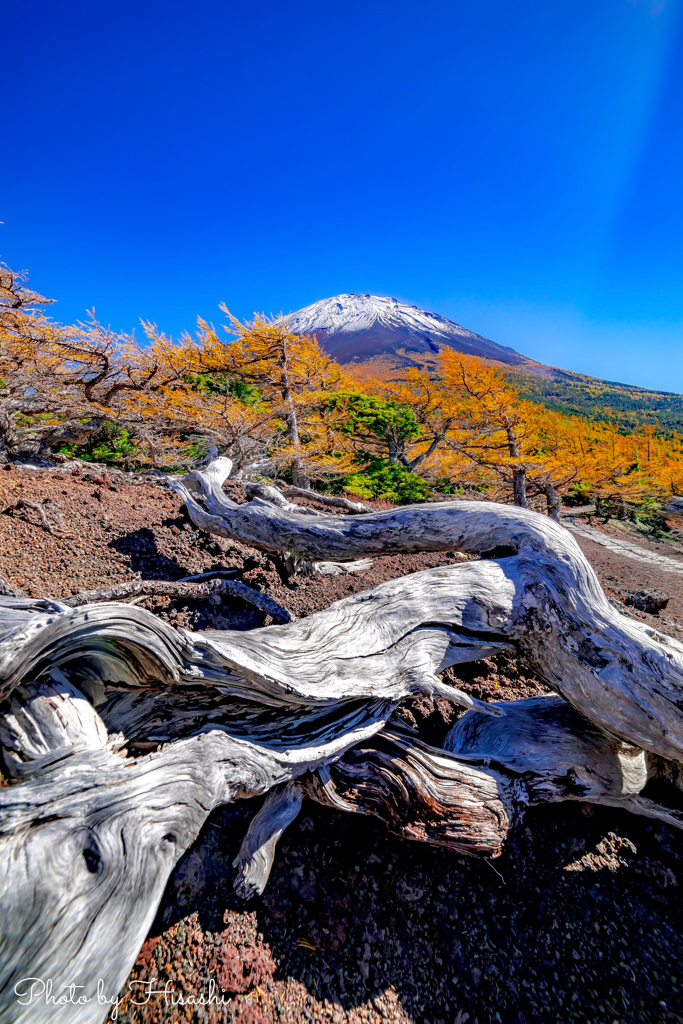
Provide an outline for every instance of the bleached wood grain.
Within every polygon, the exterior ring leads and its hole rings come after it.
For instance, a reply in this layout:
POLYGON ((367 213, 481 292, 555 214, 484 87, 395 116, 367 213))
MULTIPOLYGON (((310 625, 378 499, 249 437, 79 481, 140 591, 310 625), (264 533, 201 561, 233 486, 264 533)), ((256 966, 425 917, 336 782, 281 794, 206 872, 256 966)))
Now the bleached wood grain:
MULTIPOLYGON (((271 794, 247 834, 238 862, 241 892, 262 891, 273 860, 278 835, 297 812, 302 792, 333 806, 377 815, 403 836, 494 856, 528 806, 551 800, 580 799, 618 806, 680 825, 680 813, 659 807, 641 795, 648 774, 680 760, 683 749, 683 646, 612 609, 573 537, 546 517, 506 506, 467 501, 415 506, 362 515, 304 514, 260 496, 240 507, 222 493, 228 460, 219 461, 175 485, 199 527, 302 560, 346 562, 388 552, 459 550, 479 558, 416 573, 345 599, 303 620, 246 632, 177 631, 140 607, 103 602, 71 608, 65 602, 0 596, 0 741, 14 781, 0 790, 0 878, 4 929, 0 937, 0 1014, 10 1022, 60 1021, 54 1007, 20 1007, 12 989, 17 979, 31 975, 91 986, 101 977, 112 994, 122 985, 149 927, 173 864, 192 841, 213 807, 236 798, 271 794), (528 702, 482 704, 439 678, 447 667, 509 649, 522 650, 559 696, 528 702), (403 698, 420 693, 443 696, 469 709, 450 732, 443 751, 430 748, 389 720, 403 698)), ((71 1006, 60 1019, 68 1024, 102 1021, 107 1009, 92 1001, 74 1017, 71 1006)))

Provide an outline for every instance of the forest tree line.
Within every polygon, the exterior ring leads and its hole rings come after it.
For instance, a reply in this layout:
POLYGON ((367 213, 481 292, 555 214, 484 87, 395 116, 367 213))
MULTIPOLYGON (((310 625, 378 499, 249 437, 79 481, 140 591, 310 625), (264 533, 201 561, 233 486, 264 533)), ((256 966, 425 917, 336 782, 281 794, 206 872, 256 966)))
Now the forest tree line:
POLYGON ((640 387, 602 380, 565 370, 555 370, 553 379, 541 378, 517 371, 505 370, 505 376, 512 385, 519 388, 522 396, 533 402, 540 403, 553 411, 614 423, 626 433, 650 424, 666 431, 683 432, 683 395, 653 391, 640 387))
POLYGON ((200 318, 195 333, 172 340, 151 323, 143 322, 144 341, 106 329, 92 314, 85 323, 62 326, 46 313, 51 301, 27 288, 27 277, 2 265, 0 272, 0 449, 7 457, 80 458, 132 468, 182 469, 218 453, 232 458, 237 476, 281 479, 297 486, 405 503, 446 495, 489 498, 544 510, 557 519, 561 505, 594 502, 608 513, 650 516, 668 496, 683 494, 683 434, 650 424, 626 431, 623 424, 560 412, 528 398, 498 369, 449 349, 441 354, 438 370, 396 368, 383 362, 341 366, 327 355, 315 339, 289 333, 286 318, 259 315, 243 324, 221 306, 227 322, 221 332, 200 318))

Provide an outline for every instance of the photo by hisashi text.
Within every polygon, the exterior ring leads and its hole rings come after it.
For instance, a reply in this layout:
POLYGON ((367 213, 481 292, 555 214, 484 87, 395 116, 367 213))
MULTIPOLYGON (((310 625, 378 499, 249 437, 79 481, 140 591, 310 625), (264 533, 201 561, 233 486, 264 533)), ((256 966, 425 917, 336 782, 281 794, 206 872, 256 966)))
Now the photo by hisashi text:
POLYGON ((14 993, 19 1004, 23 1006, 41 1004, 52 1007, 57 1011, 60 1007, 85 1005, 92 1002, 111 1008, 110 1020, 116 1021, 121 1007, 124 1001, 131 1005, 142 1006, 154 999, 162 998, 165 1006, 226 1006, 231 1002, 230 998, 219 993, 214 979, 206 979, 206 990, 203 985, 196 993, 177 993, 168 981, 163 989, 154 988, 156 981, 128 980, 128 993, 111 997, 106 993, 104 981, 99 979, 95 990, 75 983, 61 984, 56 989, 51 978, 45 980, 33 977, 20 979, 14 986, 14 993))

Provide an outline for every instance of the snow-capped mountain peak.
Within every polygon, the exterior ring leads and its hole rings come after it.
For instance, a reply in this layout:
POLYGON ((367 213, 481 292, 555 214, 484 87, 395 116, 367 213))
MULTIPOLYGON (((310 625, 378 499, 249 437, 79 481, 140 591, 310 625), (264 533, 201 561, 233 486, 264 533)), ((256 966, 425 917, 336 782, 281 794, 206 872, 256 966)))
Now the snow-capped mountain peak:
POLYGON ((421 356, 432 360, 441 348, 448 346, 458 351, 511 365, 527 364, 527 359, 512 349, 497 344, 439 315, 402 302, 392 297, 363 294, 341 294, 314 303, 288 316, 288 326, 294 333, 315 335, 330 355, 343 362, 380 355, 392 355, 407 363, 421 362, 421 356))

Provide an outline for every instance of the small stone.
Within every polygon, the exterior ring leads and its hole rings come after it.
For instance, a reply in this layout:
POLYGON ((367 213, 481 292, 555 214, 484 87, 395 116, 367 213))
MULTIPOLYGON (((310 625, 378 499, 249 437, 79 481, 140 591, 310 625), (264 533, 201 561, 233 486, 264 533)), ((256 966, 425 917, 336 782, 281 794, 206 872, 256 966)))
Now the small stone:
POLYGON ((624 603, 628 606, 630 606, 653 615, 658 615, 660 611, 666 608, 669 602, 669 596, 658 590, 654 589, 642 590, 644 591, 630 592, 624 599, 624 603))

